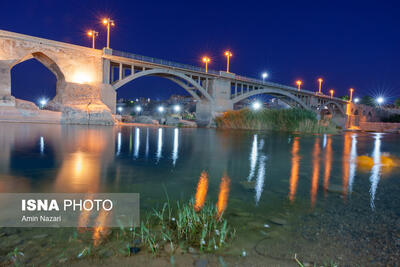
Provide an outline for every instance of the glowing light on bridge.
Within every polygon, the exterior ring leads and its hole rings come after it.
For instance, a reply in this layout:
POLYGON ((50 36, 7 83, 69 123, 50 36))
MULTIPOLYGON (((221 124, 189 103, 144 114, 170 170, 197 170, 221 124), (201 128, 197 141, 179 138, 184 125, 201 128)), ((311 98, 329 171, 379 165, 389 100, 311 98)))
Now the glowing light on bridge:
POLYGON ((300 91, 302 83, 302 81, 301 80, 297 80, 296 82, 297 88, 298 86, 298 91, 300 91))
POLYGON ((124 110, 123 109, 122 107, 118 107, 117 109, 120 114, 122 114, 120 113, 124 110))
POLYGON ((377 98, 376 101, 378 104, 379 105, 383 104, 385 100, 382 96, 381 96, 377 98))
POLYGON ((91 30, 87 32, 88 36, 92 38, 92 48, 95 49, 95 38, 98 37, 99 32, 98 34, 98 32, 94 30, 91 30))
POLYGON ((159 112, 162 113, 166 110, 165 109, 163 106, 159 106, 158 109, 159 112))
POLYGON ((319 88, 319 89, 318 93, 321 94, 323 93, 321 92, 323 79, 322 78, 318 78, 319 88))
POLYGON ((81 84, 88 83, 90 83, 92 80, 92 76, 85 72, 82 72, 80 71, 75 73, 72 80, 73 80, 73 82, 81 84))
POLYGON ((252 108, 253 110, 257 110, 261 109, 262 105, 259 101, 257 101, 252 104, 252 108))
POLYGON ((205 68, 207 74, 208 72, 208 63, 210 63, 210 58, 206 56, 202 58, 202 60, 205 64, 205 68))
POLYGON ((138 106, 135 108, 136 112, 140 113, 142 111, 142 107, 140 106, 138 106))
POLYGON ((354 101, 354 103, 359 103, 360 99, 359 98, 355 98, 354 101))
POLYGON ((110 28, 111 26, 115 26, 114 20, 113 20, 109 18, 104 18, 102 22, 103 22, 103 24, 107 26, 107 46, 108 50, 110 47, 109 48, 110 38, 110 28))
POLYGON ((333 98, 334 90, 332 88, 330 91, 330 97, 333 98))
POLYGON ((234 56, 233 55, 228 49, 226 52, 225 50, 225 55, 227 58, 227 71, 225 72, 229 73, 229 67, 230 57, 234 56))
POLYGON ((265 83, 265 79, 268 77, 268 73, 267 72, 263 72, 261 76, 262 76, 263 83, 264 81, 265 83))
POLYGON ((352 88, 349 89, 350 93, 350 97, 349 102, 352 102, 353 95, 354 89, 352 88))

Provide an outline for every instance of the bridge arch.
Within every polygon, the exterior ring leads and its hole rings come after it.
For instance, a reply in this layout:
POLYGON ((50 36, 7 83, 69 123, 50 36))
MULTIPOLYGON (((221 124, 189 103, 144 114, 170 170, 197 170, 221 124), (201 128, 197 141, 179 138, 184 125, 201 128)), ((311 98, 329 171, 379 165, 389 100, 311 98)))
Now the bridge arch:
POLYGON ((165 78, 170 80, 176 83, 182 87, 196 99, 201 100, 199 96, 184 83, 186 82, 194 88, 198 90, 209 102, 214 102, 213 98, 209 94, 200 84, 191 78, 184 74, 174 71, 166 69, 151 69, 147 70, 144 70, 128 76, 117 82, 113 85, 114 91, 126 84, 138 78, 145 76, 156 76, 165 78))
POLYGON ((28 54, 20 59, 16 61, 10 66, 10 70, 18 64, 28 60, 34 58, 42 64, 53 73, 56 77, 58 82, 61 81, 65 81, 65 77, 63 73, 57 63, 44 53, 42 52, 33 52, 28 54))
POLYGON ((342 107, 337 103, 333 101, 330 101, 324 104, 324 106, 326 106, 331 113, 334 114, 333 109, 332 111, 331 105, 335 106, 340 112, 342 116, 346 116, 346 114, 342 107))
MULTIPOLYGON (((266 88, 264 89, 254 90, 238 96, 232 99, 233 104, 255 95, 262 94, 267 94, 275 96, 284 96, 292 100, 297 103, 303 108, 307 110, 311 110, 309 106, 308 106, 301 100, 299 98, 288 92, 282 91, 284 90, 279 90, 270 88, 266 88)), ((288 104, 290 103, 285 102, 288 104)))

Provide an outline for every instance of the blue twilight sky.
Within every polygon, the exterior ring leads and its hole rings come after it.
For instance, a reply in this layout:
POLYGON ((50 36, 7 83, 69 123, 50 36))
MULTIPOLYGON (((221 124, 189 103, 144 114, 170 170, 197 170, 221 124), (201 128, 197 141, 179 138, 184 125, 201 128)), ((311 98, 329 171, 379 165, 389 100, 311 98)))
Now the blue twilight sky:
MULTIPOLYGON (((101 17, 108 16, 114 19, 116 24, 111 33, 111 47, 120 50, 200 66, 202 54, 212 57, 211 69, 221 70, 225 68, 224 49, 231 49, 234 55, 231 62, 231 72, 258 78, 263 71, 269 72, 269 80, 293 85, 295 80, 301 78, 304 82, 304 87, 312 90, 318 88, 316 79, 320 76, 326 81, 323 86, 325 90, 332 88, 340 95, 346 94, 349 87, 354 87, 357 95, 382 93, 393 99, 400 96, 400 1, 392 1, 241 1, 89 1, 85 0, 73 1, 24 1, 2 1, 0 12, 0 29, 87 46, 92 45, 85 30, 93 28, 101 32, 97 44, 100 49, 105 43, 105 28, 100 24, 101 17)), ((55 95, 55 77, 38 62, 31 60, 18 65, 12 70, 13 94, 24 99, 35 100, 44 95, 55 95)), ((181 93, 185 91, 169 81, 153 77, 145 77, 134 81, 119 90, 118 97, 132 97, 141 96, 163 99, 174 93, 181 93)))

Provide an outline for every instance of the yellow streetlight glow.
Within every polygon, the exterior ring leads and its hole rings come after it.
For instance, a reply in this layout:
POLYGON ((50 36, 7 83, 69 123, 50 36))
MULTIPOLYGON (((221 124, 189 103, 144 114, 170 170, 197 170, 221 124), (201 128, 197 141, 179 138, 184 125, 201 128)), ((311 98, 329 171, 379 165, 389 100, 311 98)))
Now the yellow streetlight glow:
POLYGON ((352 88, 350 88, 350 100, 348 101, 352 102, 353 93, 354 89, 352 88))
POLYGON ((332 88, 330 91, 331 98, 333 98, 334 90, 332 88))
POLYGON ((227 73, 229 73, 229 61, 230 57, 234 56, 233 55, 228 49, 226 52, 225 50, 225 55, 227 58, 227 73))
POLYGON ((105 18, 102 20, 103 24, 107 26, 107 48, 109 48, 110 36, 110 28, 111 26, 115 26, 114 21, 112 19, 108 18, 105 18))
POLYGON ((210 62, 210 58, 205 56, 205 57, 202 58, 202 60, 205 64, 206 73, 208 73, 208 63, 210 62))
POLYGON ((323 79, 322 78, 318 78, 319 86, 319 94, 321 94, 321 91, 323 79))
POLYGON ((93 30, 89 30, 91 31, 87 31, 89 32, 87 33, 89 37, 92 37, 92 47, 94 50, 95 46, 95 39, 98 35, 98 32, 93 30))
POLYGON ((302 81, 301 80, 297 80, 296 83, 298 87, 298 91, 300 91, 302 83, 302 81))

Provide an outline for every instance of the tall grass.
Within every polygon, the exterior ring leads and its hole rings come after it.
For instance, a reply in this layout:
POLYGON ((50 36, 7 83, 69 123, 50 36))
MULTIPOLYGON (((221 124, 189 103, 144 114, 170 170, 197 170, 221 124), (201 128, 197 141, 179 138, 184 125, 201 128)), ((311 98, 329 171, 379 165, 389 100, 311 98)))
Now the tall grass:
POLYGON ((230 111, 224 112, 224 114, 215 118, 217 128, 228 129, 266 130, 311 133, 333 133, 337 132, 336 128, 329 122, 318 122, 315 114, 311 111, 295 108, 290 109, 275 110, 265 109, 258 111, 252 111, 248 109, 244 109, 236 111, 230 111))

